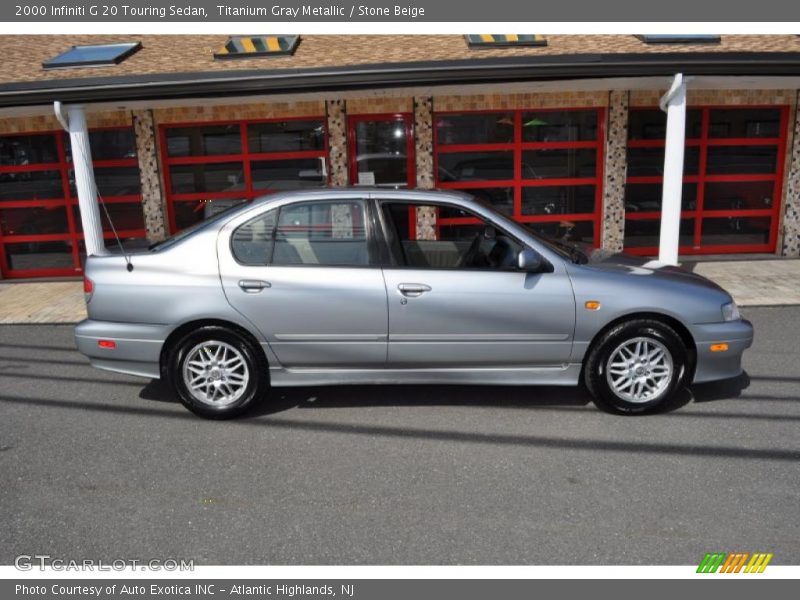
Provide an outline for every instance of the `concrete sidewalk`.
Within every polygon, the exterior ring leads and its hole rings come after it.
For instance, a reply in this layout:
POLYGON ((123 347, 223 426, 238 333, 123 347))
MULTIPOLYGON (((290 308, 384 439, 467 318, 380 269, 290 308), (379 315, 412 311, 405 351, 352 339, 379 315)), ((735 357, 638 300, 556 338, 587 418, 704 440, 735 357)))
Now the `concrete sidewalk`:
MULTIPOLYGON (((715 281, 731 293, 740 306, 800 305, 800 260, 786 259, 766 260, 737 260, 693 262, 685 264, 686 268, 715 281)), ((86 318, 82 282, 78 281, 49 282, 0 283, 0 324, 47 323, 74 323, 86 318)))

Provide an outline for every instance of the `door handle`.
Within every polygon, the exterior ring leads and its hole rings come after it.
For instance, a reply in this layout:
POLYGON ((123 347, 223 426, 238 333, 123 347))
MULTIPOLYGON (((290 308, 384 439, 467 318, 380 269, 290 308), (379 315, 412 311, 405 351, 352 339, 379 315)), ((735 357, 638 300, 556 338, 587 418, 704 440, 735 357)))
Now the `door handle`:
POLYGON ((431 286, 425 284, 413 283, 399 283, 398 288, 401 294, 407 297, 417 297, 423 294, 432 290, 431 286))
POLYGON ((271 284, 268 282, 260 280, 241 280, 237 283, 241 289, 247 293, 257 293, 266 288, 270 288, 271 284))

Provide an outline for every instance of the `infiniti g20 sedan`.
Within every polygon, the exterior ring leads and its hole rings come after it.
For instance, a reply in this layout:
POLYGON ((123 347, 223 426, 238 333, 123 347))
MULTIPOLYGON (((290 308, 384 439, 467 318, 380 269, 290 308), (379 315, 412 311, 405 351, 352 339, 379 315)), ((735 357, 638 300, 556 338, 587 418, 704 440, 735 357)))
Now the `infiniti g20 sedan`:
POLYGON ((88 258, 85 283, 88 318, 76 327, 76 344, 95 367, 152 378, 166 378, 185 407, 204 417, 221 418, 237 415, 268 395, 271 387, 350 384, 398 384, 585 385, 601 408, 623 414, 647 412, 664 406, 681 386, 740 375, 742 352, 752 344, 753 331, 728 293, 709 280, 680 269, 543 238, 462 193, 344 188, 277 194, 234 207, 129 258, 113 255, 88 258))

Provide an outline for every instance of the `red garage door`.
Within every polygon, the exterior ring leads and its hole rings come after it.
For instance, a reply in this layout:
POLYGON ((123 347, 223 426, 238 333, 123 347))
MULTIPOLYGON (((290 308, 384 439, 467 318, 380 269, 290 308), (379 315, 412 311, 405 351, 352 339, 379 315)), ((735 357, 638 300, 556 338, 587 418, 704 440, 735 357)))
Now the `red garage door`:
POLYGON ((478 112, 440 113, 435 114, 435 167, 438 187, 465 190, 529 227, 544 234, 598 245, 602 210, 603 151, 604 137, 604 108, 576 108, 478 112))
POLYGON ((161 126, 161 154, 165 172, 165 182, 170 228, 174 232, 200 221, 236 203, 251 200, 258 196, 283 190, 325 186, 328 180, 326 163, 327 143, 323 116, 294 119, 170 124, 161 126))
MULTIPOLYGON (((759 252, 773 252, 776 248, 787 132, 788 107, 692 107, 687 112, 685 162, 680 234, 680 253, 685 254, 759 252)), ((646 255, 657 253, 660 219, 666 118, 662 110, 649 109, 631 109, 629 122, 628 163, 626 193, 625 251, 635 254, 646 255)))
MULTIPOLYGON (((0 136, 0 267, 4 278, 59 276, 75 275, 81 272, 84 253, 83 238, 69 144, 64 132, 46 132, 0 136)), ((145 234, 141 201, 140 181, 133 128, 95 128, 89 132, 96 184, 119 235, 124 239, 142 238, 145 234)), ((100 210, 106 239, 114 238, 105 212, 100 210)))

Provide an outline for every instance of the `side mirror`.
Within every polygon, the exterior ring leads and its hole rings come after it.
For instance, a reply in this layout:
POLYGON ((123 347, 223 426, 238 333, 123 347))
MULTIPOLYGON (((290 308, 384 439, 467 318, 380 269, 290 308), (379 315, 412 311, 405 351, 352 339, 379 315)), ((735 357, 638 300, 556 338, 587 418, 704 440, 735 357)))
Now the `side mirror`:
POLYGON ((519 252, 517 259, 517 266, 519 270, 526 272, 539 272, 543 270, 546 263, 539 253, 530 248, 525 248, 519 252))

